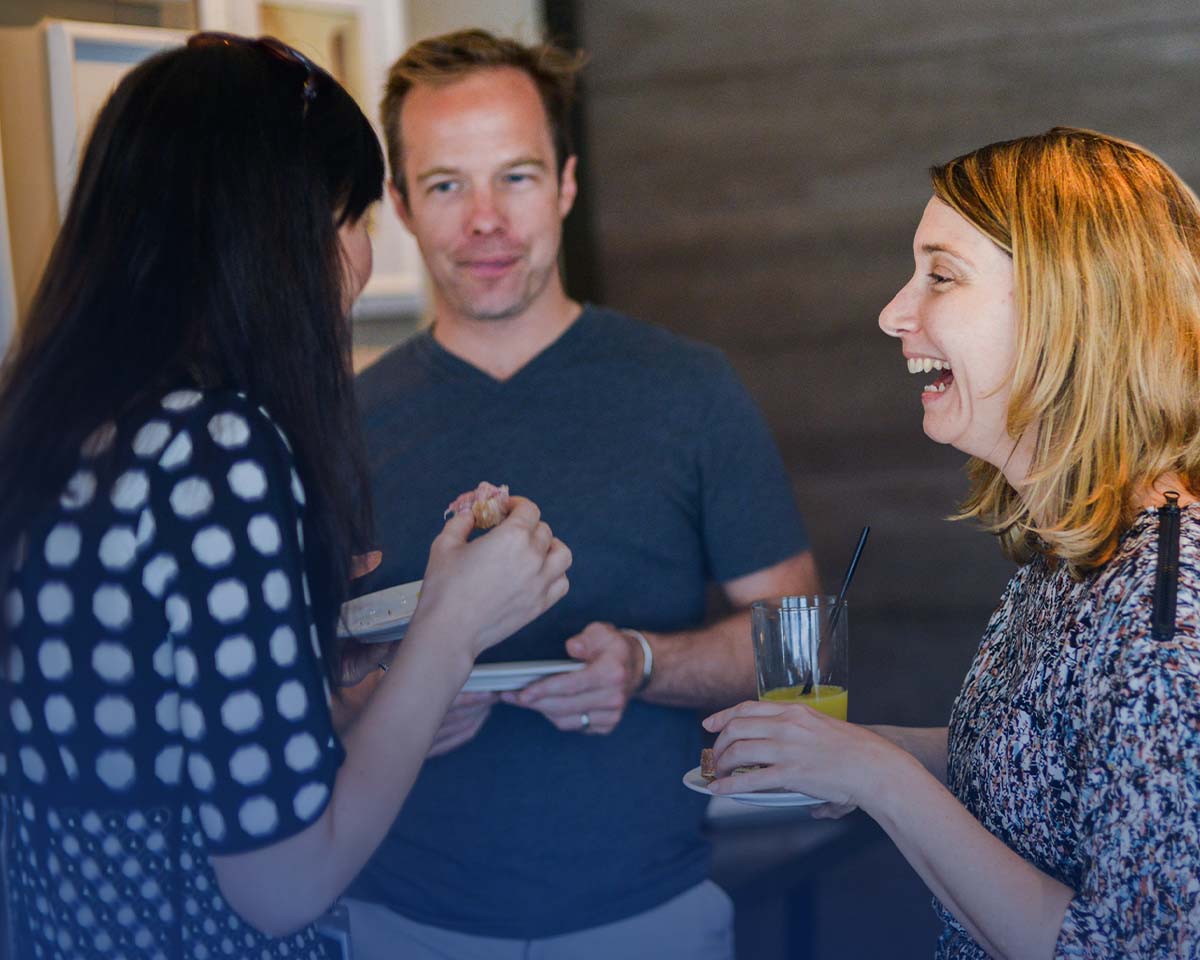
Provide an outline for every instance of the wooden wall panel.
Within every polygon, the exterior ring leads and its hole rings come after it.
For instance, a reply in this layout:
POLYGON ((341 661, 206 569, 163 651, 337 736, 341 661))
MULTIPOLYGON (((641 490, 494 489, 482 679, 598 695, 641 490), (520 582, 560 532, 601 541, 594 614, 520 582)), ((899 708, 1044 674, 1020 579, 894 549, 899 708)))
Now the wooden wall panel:
POLYGON ((1190 0, 1093 0, 1089 2, 874 0, 610 0, 578 4, 583 44, 592 56, 587 78, 587 153, 602 280, 608 303, 724 348, 758 400, 779 439, 830 583, 835 581, 861 521, 876 524, 870 564, 856 589, 860 605, 881 610, 983 609, 994 603, 1010 570, 987 535, 943 521, 964 491, 961 455, 928 441, 920 430, 919 378, 906 374, 897 343, 878 332, 877 313, 912 271, 911 236, 929 193, 926 167, 981 144, 1066 123, 1092 127, 1140 141, 1163 155, 1189 182, 1200 183, 1200 126, 1190 107, 1200 100, 1200 7, 1190 0))

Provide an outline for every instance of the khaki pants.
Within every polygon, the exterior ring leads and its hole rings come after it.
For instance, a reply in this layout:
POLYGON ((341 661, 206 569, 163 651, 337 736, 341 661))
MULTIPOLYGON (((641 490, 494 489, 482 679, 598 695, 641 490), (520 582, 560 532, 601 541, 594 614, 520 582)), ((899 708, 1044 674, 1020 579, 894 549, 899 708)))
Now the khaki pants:
POLYGON ((708 880, 661 905, 623 920, 564 935, 536 940, 520 940, 474 936, 417 923, 377 904, 348 899, 353 960, 618 960, 733 960, 733 906, 727 894, 708 880))

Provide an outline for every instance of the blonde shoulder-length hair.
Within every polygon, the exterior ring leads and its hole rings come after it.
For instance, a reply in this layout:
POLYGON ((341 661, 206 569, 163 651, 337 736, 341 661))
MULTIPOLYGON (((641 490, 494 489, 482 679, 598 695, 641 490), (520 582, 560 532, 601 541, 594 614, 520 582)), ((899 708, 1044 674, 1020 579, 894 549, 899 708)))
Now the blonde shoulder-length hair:
POLYGON ((1034 451, 1026 485, 1018 495, 997 467, 975 458, 969 466, 971 489, 959 516, 977 518, 1000 537, 1005 553, 1022 563, 1041 553, 1065 561, 1077 577, 1109 561, 1156 479, 1171 473, 1192 493, 1200 492, 1200 205, 1195 194, 1162 160, 1140 146, 1091 131, 1058 127, 1043 134, 989 145, 931 170, 934 192, 1013 257, 1018 342, 1006 428, 1014 439, 1032 435, 1034 451))

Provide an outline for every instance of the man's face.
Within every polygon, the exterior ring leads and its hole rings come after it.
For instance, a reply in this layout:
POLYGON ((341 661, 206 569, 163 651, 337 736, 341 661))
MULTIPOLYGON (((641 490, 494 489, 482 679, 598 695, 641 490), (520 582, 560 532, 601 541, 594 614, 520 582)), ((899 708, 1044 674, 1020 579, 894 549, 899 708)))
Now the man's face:
POLYGON ((575 198, 574 158, 569 158, 559 182, 549 124, 534 81, 521 70, 504 67, 479 71, 446 86, 417 85, 407 94, 401 105, 400 124, 407 205, 392 184, 389 189, 398 213, 417 240, 434 285, 440 317, 449 312, 462 319, 495 320, 520 316, 546 294, 558 291, 557 261, 561 237, 561 223, 575 198))

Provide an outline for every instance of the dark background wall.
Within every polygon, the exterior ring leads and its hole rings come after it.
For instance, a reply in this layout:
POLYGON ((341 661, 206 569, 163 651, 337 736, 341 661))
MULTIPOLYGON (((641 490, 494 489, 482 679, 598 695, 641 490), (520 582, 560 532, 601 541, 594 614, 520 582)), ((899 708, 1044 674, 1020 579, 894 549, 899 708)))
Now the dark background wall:
POLYGON ((585 0, 570 5, 576 39, 592 57, 586 76, 583 150, 596 288, 608 303, 724 348, 765 412, 781 446, 809 525, 827 587, 836 585, 861 523, 873 524, 872 540, 853 592, 852 718, 941 724, 987 617, 1010 571, 991 538, 969 524, 945 522, 965 490, 961 454, 930 442, 921 432, 920 378, 908 375, 896 343, 877 330, 877 313, 912 272, 911 237, 929 193, 927 166, 988 142, 1066 124, 1091 127, 1136 140, 1157 151, 1189 181, 1200 183, 1200 11, 1194 0, 963 0, 949 5, 942 0, 585 0))

